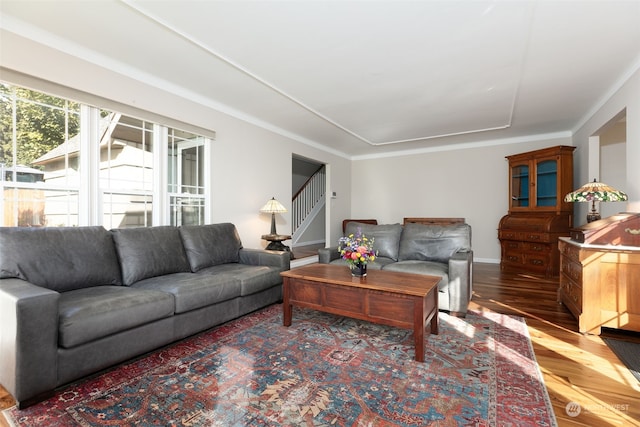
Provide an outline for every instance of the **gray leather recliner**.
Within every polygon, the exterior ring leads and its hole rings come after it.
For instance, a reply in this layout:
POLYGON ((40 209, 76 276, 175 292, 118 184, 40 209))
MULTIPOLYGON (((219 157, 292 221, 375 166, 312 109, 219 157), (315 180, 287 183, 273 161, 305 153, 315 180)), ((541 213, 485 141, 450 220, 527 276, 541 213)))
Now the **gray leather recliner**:
MULTIPOLYGON (((405 224, 384 224, 376 225, 354 222, 348 222, 345 228, 345 235, 354 234, 359 230, 369 238, 374 238, 374 248, 378 253, 376 260, 368 264, 368 268, 436 276, 441 278, 438 287, 439 309, 457 316, 465 317, 472 295, 472 280, 473 253, 471 243, 471 226, 465 223, 445 225, 405 224)), ((337 246, 318 250, 319 263, 346 264, 340 257, 337 246)))

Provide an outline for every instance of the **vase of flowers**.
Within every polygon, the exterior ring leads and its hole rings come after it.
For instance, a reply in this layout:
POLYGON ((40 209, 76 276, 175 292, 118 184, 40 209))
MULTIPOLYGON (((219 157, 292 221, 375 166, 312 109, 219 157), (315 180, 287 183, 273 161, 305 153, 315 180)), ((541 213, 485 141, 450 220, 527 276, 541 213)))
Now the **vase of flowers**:
POLYGON ((367 264, 374 261, 377 255, 374 249, 374 238, 369 239, 362 233, 359 227, 356 233, 339 238, 338 250, 342 259, 346 261, 350 268, 353 276, 365 277, 367 273, 367 264))

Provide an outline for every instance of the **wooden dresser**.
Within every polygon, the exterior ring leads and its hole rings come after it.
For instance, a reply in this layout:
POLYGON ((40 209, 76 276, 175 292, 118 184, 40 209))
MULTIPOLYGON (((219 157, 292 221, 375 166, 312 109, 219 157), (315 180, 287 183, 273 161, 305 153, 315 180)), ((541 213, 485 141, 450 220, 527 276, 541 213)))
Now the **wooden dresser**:
POLYGON ((573 190, 573 153, 575 146, 555 146, 544 149, 508 156, 509 168, 509 212, 501 219, 498 229, 498 236, 501 246, 501 269, 519 272, 527 272, 551 277, 559 275, 559 266, 558 237, 568 236, 572 223, 573 203, 564 202, 564 196, 573 190))
POLYGON ((563 303, 578 320, 580 333, 600 334, 602 327, 622 329, 640 332, 640 214, 621 214, 587 224, 582 227, 571 230, 571 238, 561 237, 558 244, 561 257, 561 271, 558 295, 558 301, 563 303))

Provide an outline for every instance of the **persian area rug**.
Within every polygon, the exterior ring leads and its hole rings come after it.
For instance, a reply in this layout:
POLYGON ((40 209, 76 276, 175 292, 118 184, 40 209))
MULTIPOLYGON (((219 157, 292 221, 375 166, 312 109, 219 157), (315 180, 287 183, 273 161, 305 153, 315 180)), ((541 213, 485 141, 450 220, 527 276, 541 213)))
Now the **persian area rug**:
POLYGON ((304 309, 294 308, 292 327, 282 327, 282 306, 278 304, 206 332, 58 391, 51 399, 21 411, 14 407, 3 411, 10 423, 17 426, 151 426, 445 426, 558 426, 533 352, 526 325, 522 318, 490 313, 470 313, 464 320, 440 312, 440 334, 426 337, 425 363, 415 362, 412 331, 379 325, 304 309))

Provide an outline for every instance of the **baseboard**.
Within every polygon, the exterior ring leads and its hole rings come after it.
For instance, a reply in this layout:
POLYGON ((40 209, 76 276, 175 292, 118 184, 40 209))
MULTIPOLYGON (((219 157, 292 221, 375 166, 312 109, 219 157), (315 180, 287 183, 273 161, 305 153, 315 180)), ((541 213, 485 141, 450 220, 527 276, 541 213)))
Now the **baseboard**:
POLYGON ((476 263, 481 263, 496 264, 500 264, 500 259, 484 258, 480 258, 474 257, 473 262, 476 263))

